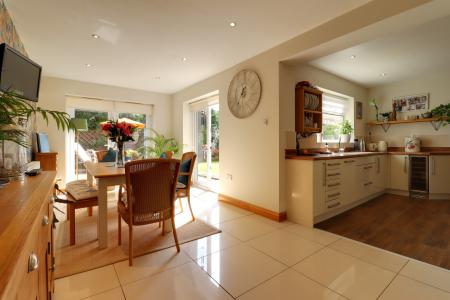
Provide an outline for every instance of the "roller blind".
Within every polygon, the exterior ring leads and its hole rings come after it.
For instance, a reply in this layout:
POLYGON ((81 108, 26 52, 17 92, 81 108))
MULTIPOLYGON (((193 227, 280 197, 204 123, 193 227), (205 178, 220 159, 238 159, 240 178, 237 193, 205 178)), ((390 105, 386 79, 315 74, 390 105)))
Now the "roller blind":
POLYGON ((143 114, 152 115, 153 111, 153 104, 144 104, 128 102, 114 101, 82 97, 68 96, 66 99, 66 106, 68 107, 88 110, 99 111, 113 112, 130 113, 143 114))
POLYGON ((210 105, 216 104, 219 103, 219 99, 218 95, 213 95, 215 96, 212 96, 205 98, 189 103, 190 110, 193 111, 191 112, 199 111, 210 105))

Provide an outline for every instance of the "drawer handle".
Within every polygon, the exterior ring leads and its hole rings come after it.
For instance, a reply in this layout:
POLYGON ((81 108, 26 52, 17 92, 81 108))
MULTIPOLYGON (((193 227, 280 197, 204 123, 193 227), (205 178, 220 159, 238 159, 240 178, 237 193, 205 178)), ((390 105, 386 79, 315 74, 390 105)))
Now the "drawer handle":
POLYGON ((369 183, 365 183, 364 186, 368 186, 372 184, 372 182, 367 182, 369 183))
POLYGON ((47 215, 45 215, 42 220, 42 225, 45 226, 49 224, 49 219, 47 215))
POLYGON ((344 163, 351 163, 355 162, 355 160, 345 160, 344 163))
POLYGON ((340 183, 334 183, 336 184, 331 184, 327 186, 329 187, 335 187, 340 185, 340 183))
POLYGON ((334 173, 326 175, 329 177, 336 176, 340 175, 340 173, 334 173))
POLYGON ((371 167, 373 166, 371 166, 364 167, 365 170, 373 168, 371 167))
POLYGON ((328 195, 329 198, 339 196, 340 194, 340 192, 339 192, 337 193, 336 193, 328 195))
POLYGON ((39 260, 36 254, 34 253, 33 253, 29 256, 28 263, 28 273, 29 273, 38 269, 39 265, 39 260))
POLYGON ((326 165, 331 166, 338 166, 342 163, 329 163, 326 165))
POLYGON ((328 208, 332 208, 336 207, 340 205, 340 202, 337 202, 337 203, 330 205, 327 206, 328 208))

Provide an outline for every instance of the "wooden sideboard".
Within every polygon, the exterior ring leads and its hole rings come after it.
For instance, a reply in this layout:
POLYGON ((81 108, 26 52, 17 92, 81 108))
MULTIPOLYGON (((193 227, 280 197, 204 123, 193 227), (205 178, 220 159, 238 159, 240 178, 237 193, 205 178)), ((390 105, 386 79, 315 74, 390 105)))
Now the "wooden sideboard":
POLYGON ((53 292, 53 279, 54 259, 52 223, 53 219, 53 189, 56 177, 56 171, 43 171, 40 175, 33 177, 27 177, 22 181, 14 181, 1 189, 0 200, 0 300, 6 300, 15 299, 20 300, 41 299, 51 299, 53 292))
POLYGON ((40 166, 43 171, 51 171, 56 170, 57 166, 57 152, 53 152, 43 153, 37 152, 33 155, 35 155, 35 159, 36 161, 40 161, 40 166))

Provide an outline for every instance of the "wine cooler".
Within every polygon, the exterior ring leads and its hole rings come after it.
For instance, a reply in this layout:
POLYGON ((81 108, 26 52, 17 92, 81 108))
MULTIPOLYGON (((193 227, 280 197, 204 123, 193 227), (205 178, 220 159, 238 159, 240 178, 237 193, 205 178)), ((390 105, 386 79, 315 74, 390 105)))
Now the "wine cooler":
POLYGON ((409 158, 409 194, 411 198, 415 198, 426 199, 428 198, 428 181, 429 177, 428 170, 428 156, 418 156, 410 155, 409 158))

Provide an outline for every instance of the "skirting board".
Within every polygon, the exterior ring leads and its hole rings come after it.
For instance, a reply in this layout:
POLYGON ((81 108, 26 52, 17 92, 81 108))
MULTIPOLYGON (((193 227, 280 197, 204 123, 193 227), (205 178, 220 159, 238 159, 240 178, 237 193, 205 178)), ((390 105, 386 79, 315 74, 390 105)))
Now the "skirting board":
POLYGON ((219 194, 219 201, 221 201, 232 205, 237 207, 251 212, 256 214, 270 219, 279 222, 285 221, 287 219, 287 215, 286 212, 282 212, 278 213, 258 206, 249 203, 244 201, 233 198, 223 194, 219 194))

